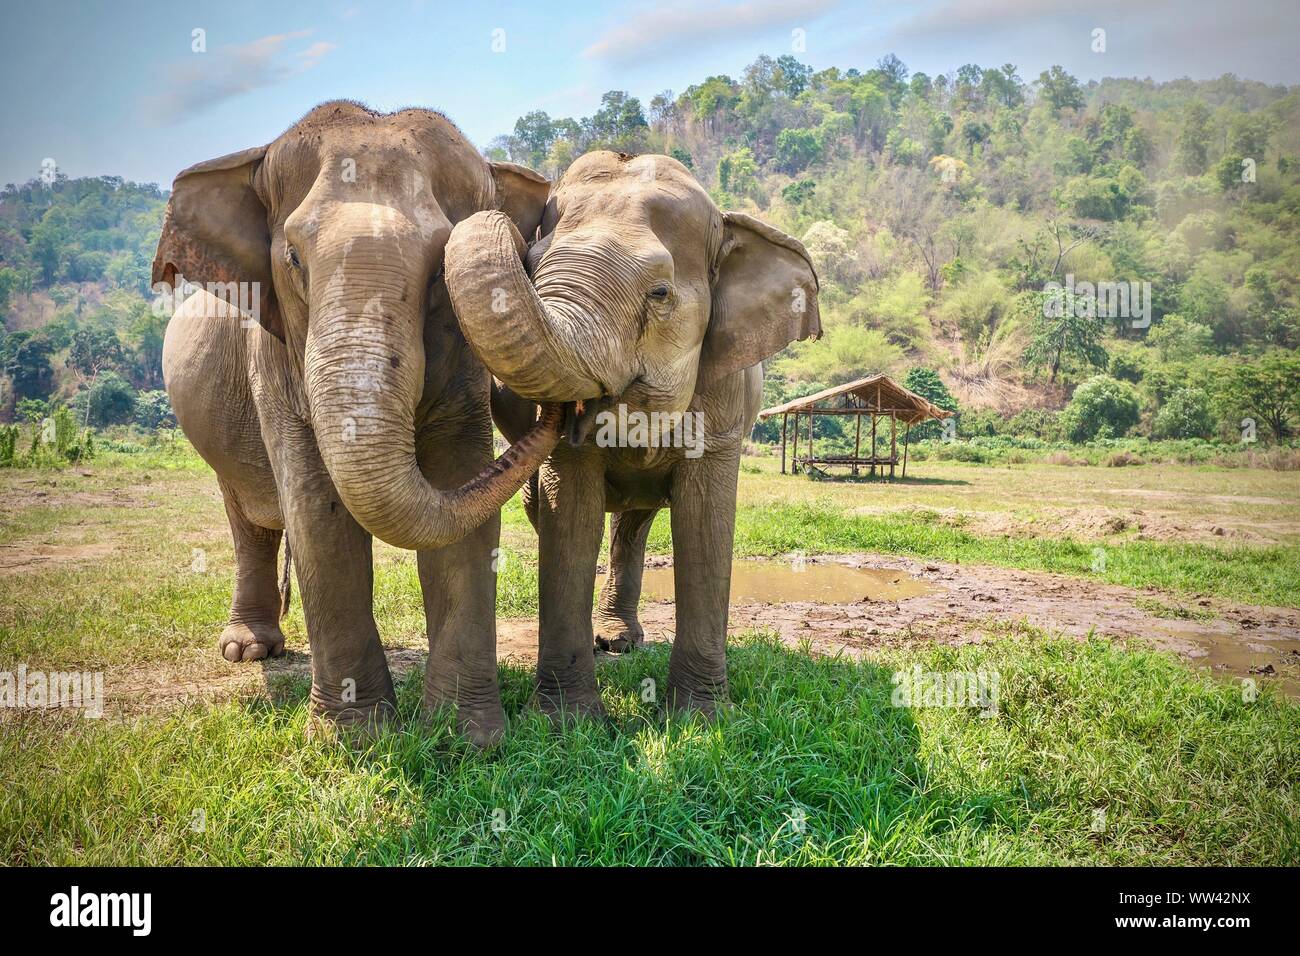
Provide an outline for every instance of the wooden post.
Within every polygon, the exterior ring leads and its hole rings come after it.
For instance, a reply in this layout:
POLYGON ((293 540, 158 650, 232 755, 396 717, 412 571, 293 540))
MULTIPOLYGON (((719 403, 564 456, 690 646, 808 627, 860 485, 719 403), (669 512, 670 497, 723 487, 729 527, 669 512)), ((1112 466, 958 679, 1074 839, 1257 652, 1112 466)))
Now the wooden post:
POLYGON ((859 473, 860 443, 861 421, 860 409, 855 416, 855 440, 852 469, 853 476, 857 477, 859 473))
POLYGON ((813 430, 816 426, 816 413, 813 409, 813 406, 809 406, 809 467, 811 467, 813 455, 813 430))
POLYGON ((797 409, 794 414, 793 431, 792 430, 793 444, 791 462, 791 474, 798 473, 799 433, 799 413, 797 409))
POLYGON ((896 416, 891 412, 891 445, 890 468, 890 479, 893 480, 895 476, 896 461, 897 457, 896 452, 896 416))
POLYGON ((882 404, 881 397, 881 385, 877 381, 877 389, 875 407, 872 417, 872 462, 871 471, 872 477, 876 477, 877 473, 877 466, 876 461, 878 456, 877 449, 877 423, 882 404))
POLYGON ((870 473, 873 478, 876 477, 877 427, 877 415, 873 410, 872 417, 871 450, 871 464, 870 473))
POLYGON ((902 478, 906 479, 906 474, 908 451, 908 441, 910 434, 910 427, 911 423, 909 422, 905 430, 904 453, 902 474, 902 478))
POLYGON ((788 412, 783 412, 782 433, 781 458, 781 474, 786 474, 786 449, 788 418, 788 412))

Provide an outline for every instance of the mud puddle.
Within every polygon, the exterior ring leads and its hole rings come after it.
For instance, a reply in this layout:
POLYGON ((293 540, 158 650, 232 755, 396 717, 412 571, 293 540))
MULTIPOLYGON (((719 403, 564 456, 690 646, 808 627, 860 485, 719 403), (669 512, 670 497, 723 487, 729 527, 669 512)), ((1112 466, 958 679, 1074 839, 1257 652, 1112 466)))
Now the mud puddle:
MULTIPOLYGON (((991 622, 1021 623, 1079 638, 1095 635, 1121 640, 1134 638, 1181 656, 1194 666, 1227 680, 1249 679, 1300 700, 1300 610, 1244 605, 1224 600, 1160 595, 1063 575, 863 554, 808 557, 804 572, 794 572, 793 556, 783 561, 734 561, 729 628, 734 632, 750 629, 774 631, 793 646, 806 639, 826 652, 860 653, 876 646, 924 641, 959 644, 982 640, 991 622)), ((645 570, 641 619, 648 640, 671 640, 675 629, 671 565, 660 558, 645 570)), ((536 644, 535 623, 529 629, 511 648, 516 654, 536 644)))
POLYGON ((1300 699, 1300 640, 1252 640, 1250 634, 1225 630, 1217 633, 1181 635, 1193 645, 1184 652, 1194 665, 1207 669, 1213 673, 1240 679, 1253 678, 1258 685, 1264 677, 1281 693, 1294 699, 1300 699))
MULTIPOLYGON (((935 586, 901 570, 856 567, 835 563, 812 563, 793 561, 736 560, 732 566, 730 605, 773 603, 814 602, 824 604, 851 604, 867 601, 894 601, 923 595, 933 591, 935 586)), ((674 599, 674 568, 656 567, 644 570, 642 594, 646 601, 670 601, 674 599)))

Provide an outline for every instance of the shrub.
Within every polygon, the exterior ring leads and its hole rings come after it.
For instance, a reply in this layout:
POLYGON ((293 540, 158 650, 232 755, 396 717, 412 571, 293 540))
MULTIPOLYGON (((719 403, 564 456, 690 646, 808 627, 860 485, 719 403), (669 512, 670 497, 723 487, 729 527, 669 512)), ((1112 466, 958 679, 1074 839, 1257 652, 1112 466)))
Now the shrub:
POLYGON ((1176 390, 1156 415, 1152 429, 1153 437, 1175 439, 1208 438, 1214 430, 1214 423, 1208 394, 1202 389, 1189 387, 1176 390))
POLYGON ((11 425, 0 425, 0 466, 7 466, 13 464, 15 456, 19 430, 19 425, 9 424, 11 425))
POLYGON ((1030 436, 1043 441, 1055 441, 1061 438, 1060 414, 1055 411, 1029 408, 1020 412, 1007 422, 1004 433, 1020 437, 1030 436))
POLYGON ((1098 375, 1079 386, 1061 416, 1062 427, 1067 438, 1075 442, 1084 442, 1100 438, 1121 437, 1139 421, 1140 403, 1138 395, 1131 385, 1105 375, 1098 375))
POLYGON ((1074 466, 1086 463, 1064 451, 1054 451, 1044 459, 1046 463, 1061 466, 1074 466))
POLYGON ((1107 467, 1123 467, 1135 465, 1141 465, 1145 463, 1141 457, 1130 451, 1124 450, 1112 454, 1107 458, 1105 463, 1107 467))
POLYGON ((138 393, 134 414, 135 423, 146 429, 153 430, 163 427, 174 427, 176 422, 167 393, 163 390, 149 390, 138 393))

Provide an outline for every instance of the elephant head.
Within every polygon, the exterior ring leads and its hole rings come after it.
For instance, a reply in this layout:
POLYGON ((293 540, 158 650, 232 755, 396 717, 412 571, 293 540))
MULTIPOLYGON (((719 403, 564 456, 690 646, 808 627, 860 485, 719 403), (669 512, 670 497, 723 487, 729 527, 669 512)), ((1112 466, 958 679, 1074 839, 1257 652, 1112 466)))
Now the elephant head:
POLYGON ((649 410, 684 411, 698 389, 775 354, 792 341, 820 336, 816 274, 807 252, 798 241, 747 215, 720 211, 686 168, 670 157, 597 152, 584 155, 566 172, 548 201, 539 239, 526 256, 532 283, 518 255, 519 235, 509 217, 493 212, 475 214, 456 226, 447 247, 447 286, 468 344, 494 374, 520 396, 540 403, 615 398, 649 410))
POLYGON ((416 411, 425 385, 424 327, 430 311, 449 308, 441 275, 445 246, 454 224, 482 209, 498 210, 517 228, 531 233, 540 221, 550 184, 544 178, 519 166, 487 163, 446 118, 427 110, 406 110, 385 116, 348 101, 319 105, 273 143, 192 166, 175 179, 153 268, 154 284, 185 282, 239 291, 244 310, 287 347, 286 401, 311 427, 323 461, 345 506, 367 531, 395 546, 416 549, 440 547, 465 535, 499 508, 547 455, 558 438, 559 410, 546 408, 536 426, 478 478, 455 490, 437 491, 422 478, 415 452, 416 411))

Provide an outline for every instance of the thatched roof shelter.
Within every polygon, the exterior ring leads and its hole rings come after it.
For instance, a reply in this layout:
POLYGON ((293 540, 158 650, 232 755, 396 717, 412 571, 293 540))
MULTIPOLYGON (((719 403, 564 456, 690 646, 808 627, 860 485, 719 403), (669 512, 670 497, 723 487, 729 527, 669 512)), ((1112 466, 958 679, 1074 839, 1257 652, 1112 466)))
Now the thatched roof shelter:
POLYGON ((761 419, 782 415, 782 474, 786 465, 787 428, 790 416, 794 416, 792 471, 816 465, 848 465, 856 476, 862 466, 869 466, 872 474, 887 465, 892 479, 898 461, 896 434, 897 423, 901 422, 906 426, 902 461, 904 478, 906 474, 908 438, 911 426, 930 420, 941 420, 952 416, 953 412, 941 408, 884 375, 879 374, 840 385, 763 410, 758 414, 761 419), (852 456, 814 455, 812 450, 813 422, 817 415, 856 416, 854 451, 852 456), (878 420, 881 416, 891 419, 889 454, 877 453, 878 420), (860 453, 862 420, 863 415, 871 417, 871 455, 863 458, 860 453), (808 452, 801 456, 799 445, 799 420, 802 415, 808 418, 808 452))

